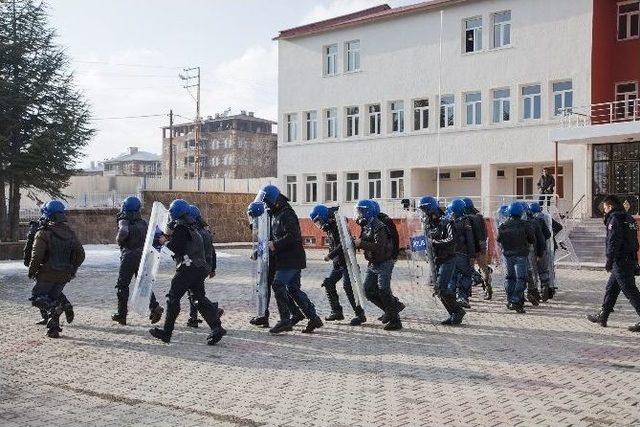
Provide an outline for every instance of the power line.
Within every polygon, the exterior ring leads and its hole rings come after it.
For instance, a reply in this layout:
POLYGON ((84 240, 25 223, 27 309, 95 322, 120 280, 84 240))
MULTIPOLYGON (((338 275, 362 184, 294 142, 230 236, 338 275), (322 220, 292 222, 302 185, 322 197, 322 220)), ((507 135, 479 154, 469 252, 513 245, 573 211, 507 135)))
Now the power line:
POLYGON ((75 60, 72 62, 79 63, 96 65, 119 66, 123 67, 146 68, 171 69, 174 70, 182 69, 184 67, 174 67, 157 65, 143 64, 135 64, 117 63, 113 63, 106 61, 91 61, 75 60))
POLYGON ((164 117, 168 115, 165 113, 163 114, 156 114, 146 115, 130 116, 112 117, 96 118, 92 118, 92 120, 111 120, 130 119, 149 118, 160 117, 164 117))

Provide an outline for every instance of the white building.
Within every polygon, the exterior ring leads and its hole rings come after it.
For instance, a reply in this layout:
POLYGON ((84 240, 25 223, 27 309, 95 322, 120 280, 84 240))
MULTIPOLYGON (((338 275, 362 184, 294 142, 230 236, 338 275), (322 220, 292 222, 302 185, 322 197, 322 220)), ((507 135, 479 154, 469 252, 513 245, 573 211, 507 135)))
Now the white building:
MULTIPOLYGON (((554 166, 555 148, 549 132, 559 127, 561 108, 591 104, 592 0, 437 0, 400 8, 379 7, 281 32, 277 38, 279 49, 279 84, 278 179, 301 213, 316 202, 345 203, 361 198, 397 199, 438 193, 437 169, 440 173, 440 197, 475 196, 481 199, 486 212, 494 207, 504 195, 529 195, 537 193, 536 184, 543 168, 554 166)), ((560 197, 560 209, 567 210, 588 191, 584 177, 588 161, 584 145, 559 145, 559 175, 556 190, 560 197)))

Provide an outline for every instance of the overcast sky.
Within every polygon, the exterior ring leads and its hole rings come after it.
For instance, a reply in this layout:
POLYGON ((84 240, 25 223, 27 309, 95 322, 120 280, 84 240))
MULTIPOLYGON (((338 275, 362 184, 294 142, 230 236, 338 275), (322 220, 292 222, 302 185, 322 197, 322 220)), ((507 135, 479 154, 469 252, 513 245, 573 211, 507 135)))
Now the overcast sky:
MULTIPOLYGON (((190 118, 195 117, 195 104, 176 75, 185 66, 200 66, 202 71, 201 115, 205 117, 230 107, 234 113, 242 110, 253 111, 260 117, 277 120, 277 43, 271 40, 280 30, 385 3, 380 0, 63 0, 48 0, 51 22, 72 61, 78 87, 84 91, 93 111, 98 132, 86 149, 82 164, 115 156, 130 146, 139 146, 142 150, 160 153, 161 141, 161 127, 168 124, 168 111, 172 107, 175 114, 190 118), (167 114, 167 116, 136 119, 109 119, 110 117, 167 114)), ((419 0, 393 0, 385 2, 393 7, 414 3, 419 0)), ((186 120, 176 116, 177 122, 186 120)))

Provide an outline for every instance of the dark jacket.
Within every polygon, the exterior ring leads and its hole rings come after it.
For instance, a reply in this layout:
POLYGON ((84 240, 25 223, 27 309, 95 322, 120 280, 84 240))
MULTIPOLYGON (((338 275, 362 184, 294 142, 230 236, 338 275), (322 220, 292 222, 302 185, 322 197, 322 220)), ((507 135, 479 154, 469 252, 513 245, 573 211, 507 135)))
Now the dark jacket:
POLYGON ((473 232, 471 222, 467 216, 463 216, 453 219, 453 231, 455 246, 455 250, 456 254, 466 255, 470 258, 474 258, 476 253, 476 243, 473 232))
POLYGON ((202 269, 204 272, 210 268, 206 261, 204 245, 202 237, 196 228, 194 221, 190 219, 181 219, 177 220, 167 247, 174 253, 173 257, 176 263, 176 270, 193 269, 202 269))
POLYGON ((638 248, 637 231, 637 226, 634 218, 622 209, 612 211, 605 215, 604 221, 607 229, 606 234, 606 254, 607 262, 636 260, 638 248))
POLYGON ((213 244, 213 234, 210 229, 207 223, 200 221, 196 221, 196 229, 200 234, 203 240, 204 249, 205 253, 205 259, 209 268, 210 272, 215 272, 217 265, 217 258, 215 248, 213 244))
POLYGON ((377 218, 372 218, 367 224, 362 227, 360 238, 361 242, 358 248, 364 250, 365 259, 372 264, 378 264, 393 259, 394 245, 392 238, 391 233, 385 224, 377 218))
POLYGON ((118 224, 119 228, 116 240, 123 255, 132 254, 141 256, 145 242, 148 224, 144 219, 140 218, 139 213, 133 215, 119 216, 118 224))
POLYGON ((306 268, 306 254, 304 249, 298 217, 288 202, 284 201, 279 206, 271 211, 272 219, 272 227, 273 243, 275 247, 273 261, 275 270, 290 269, 302 269, 306 268))
POLYGON ((430 219, 426 224, 426 235, 430 241, 435 262, 439 265, 445 262, 455 256, 455 243, 453 227, 453 222, 450 220, 443 217, 436 219, 430 219))
POLYGON ((39 221, 29 221, 29 227, 28 232, 24 248, 23 249, 23 261, 25 266, 29 267, 30 262, 36 233, 42 227, 46 225, 46 220, 41 218, 39 221))
POLYGON ((535 238, 535 242, 533 244, 533 248, 537 257, 542 257, 546 249, 546 241, 545 236, 543 232, 543 227, 546 228, 546 224, 544 224, 544 219, 541 225, 537 218, 530 217, 525 221, 531 229, 533 233, 535 238))
POLYGON ((476 210, 474 213, 469 213, 467 216, 471 225, 474 238, 475 248, 475 252, 478 253, 486 251, 486 244, 487 234, 485 221, 482 215, 476 210))
POLYGON ((529 245, 534 244, 535 242, 535 235, 532 227, 527 225, 527 222, 519 218, 512 217, 507 219, 504 223, 499 226, 497 240, 501 245, 503 250, 503 254, 505 257, 516 256, 528 256, 529 252, 529 245))
POLYGON ((72 279, 85 258, 85 252, 75 233, 65 221, 49 223, 38 230, 35 236, 28 273, 29 277, 42 281, 56 283, 66 283, 72 279))
POLYGON ((539 180, 537 184, 537 186, 540 190, 542 194, 552 194, 554 191, 555 184, 555 180, 553 176, 549 174, 545 175, 547 176, 542 175, 539 180))
POLYGON ((338 268, 346 266, 345 255, 341 243, 337 223, 334 221, 330 221, 328 225, 328 229, 326 230, 327 242, 329 250, 328 258, 333 261, 334 268, 338 268))

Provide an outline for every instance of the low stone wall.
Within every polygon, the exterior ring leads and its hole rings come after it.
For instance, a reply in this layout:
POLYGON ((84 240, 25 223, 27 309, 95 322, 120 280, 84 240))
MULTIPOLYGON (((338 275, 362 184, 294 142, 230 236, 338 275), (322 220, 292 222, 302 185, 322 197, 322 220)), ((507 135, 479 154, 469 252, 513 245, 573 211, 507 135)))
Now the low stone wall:
POLYGON ((67 214, 67 220, 70 226, 76 233, 80 241, 84 244, 114 244, 117 231, 117 225, 116 216, 119 210, 115 209, 104 209, 86 210, 69 210, 67 214))
POLYGON ((23 260, 23 250, 25 242, 23 240, 18 242, 0 242, 0 260, 23 260))
POLYGON ((256 195, 248 193, 191 192, 145 191, 143 195, 145 206, 144 217, 148 217, 153 201, 162 202, 167 208, 174 199, 181 198, 198 206, 204 219, 212 227, 215 242, 248 242, 252 239, 246 212, 247 207, 254 199, 256 195))

